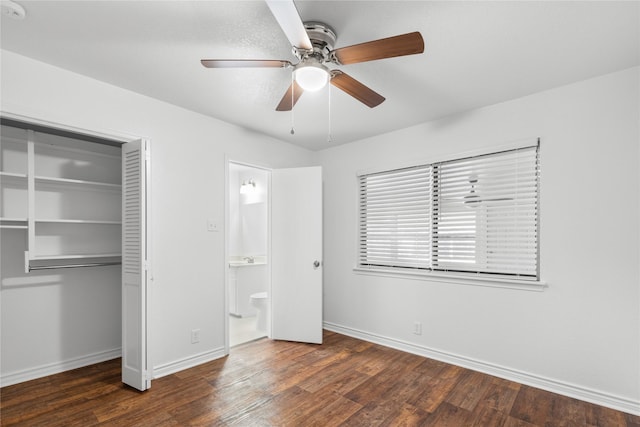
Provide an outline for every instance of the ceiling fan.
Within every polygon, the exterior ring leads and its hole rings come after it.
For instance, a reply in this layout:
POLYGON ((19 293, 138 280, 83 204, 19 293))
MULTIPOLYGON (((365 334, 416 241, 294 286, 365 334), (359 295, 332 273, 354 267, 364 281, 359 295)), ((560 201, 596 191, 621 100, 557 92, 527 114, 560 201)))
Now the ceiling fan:
POLYGON ((495 202, 512 201, 515 199, 512 197, 488 198, 482 197, 476 191, 476 186, 478 182, 478 178, 474 176, 469 178, 470 190, 468 194, 463 197, 463 203, 468 207, 474 208, 485 202, 495 202))
POLYGON ((345 65, 381 59, 424 53, 424 41, 419 31, 335 49, 334 45, 337 37, 334 30, 327 24, 314 21, 302 22, 293 0, 265 0, 268 6, 293 47, 293 53, 300 61, 295 64, 287 60, 235 59, 201 59, 202 66, 209 68, 293 68, 292 83, 276 108, 277 111, 290 111, 296 103, 304 91, 314 91, 322 88, 329 82, 371 108, 375 107, 384 101, 384 97, 347 74, 337 69, 329 69, 325 64, 345 65))

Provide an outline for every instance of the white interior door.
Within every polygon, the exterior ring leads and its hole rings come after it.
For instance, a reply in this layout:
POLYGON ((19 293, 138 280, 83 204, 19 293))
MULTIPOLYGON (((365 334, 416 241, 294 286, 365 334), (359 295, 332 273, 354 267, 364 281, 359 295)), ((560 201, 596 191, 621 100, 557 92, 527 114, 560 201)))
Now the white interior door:
POLYGON ((322 232, 322 170, 319 166, 318 167, 272 170, 271 201, 271 336, 274 339, 322 344, 322 232))
POLYGON ((147 140, 139 140, 123 144, 122 160, 123 184, 122 189, 123 197, 122 210, 122 314, 122 382, 143 391, 151 386, 147 365, 147 242, 146 224, 147 204, 146 184, 147 170, 147 140))

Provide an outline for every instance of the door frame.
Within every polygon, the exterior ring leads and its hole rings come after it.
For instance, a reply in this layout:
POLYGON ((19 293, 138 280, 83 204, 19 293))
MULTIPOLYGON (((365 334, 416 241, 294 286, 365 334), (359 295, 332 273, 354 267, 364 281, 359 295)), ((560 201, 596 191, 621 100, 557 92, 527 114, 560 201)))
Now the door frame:
MULTIPOLYGON (((0 110, 0 118, 24 123, 36 127, 46 128, 52 130, 58 130, 64 133, 78 134, 108 140, 122 144, 139 140, 146 140, 146 160, 147 164, 145 180, 146 192, 146 215, 145 220, 147 232, 146 237, 146 272, 144 285, 147 290, 144 304, 146 308, 145 317, 145 330, 140 334, 145 342, 146 356, 146 379, 147 389, 151 386, 153 375, 152 353, 149 344, 151 340, 153 327, 151 321, 153 287, 149 285, 153 280, 152 262, 153 256, 152 236, 151 205, 152 200, 151 183, 151 139, 145 136, 116 132, 109 130, 90 129, 63 124, 59 122, 50 121, 5 110, 0 110)), ((123 317, 121 312, 121 322, 123 317)))
MULTIPOLYGON (((225 154, 225 207, 224 230, 224 327, 225 334, 224 347, 225 356, 230 353, 229 336, 230 327, 229 322, 230 311, 229 302, 229 288, 228 284, 229 276, 229 261, 230 251, 229 247, 230 223, 230 165, 232 164, 261 170, 267 172, 267 196, 266 200, 267 206, 267 275, 268 278, 267 289, 269 296, 271 293, 271 264, 270 260, 271 238, 271 175, 273 168, 243 161, 236 160, 225 154)), ((267 337, 271 339, 271 319, 268 319, 267 326, 267 337)), ((269 313, 271 313, 271 298, 268 299, 269 309, 269 313)))

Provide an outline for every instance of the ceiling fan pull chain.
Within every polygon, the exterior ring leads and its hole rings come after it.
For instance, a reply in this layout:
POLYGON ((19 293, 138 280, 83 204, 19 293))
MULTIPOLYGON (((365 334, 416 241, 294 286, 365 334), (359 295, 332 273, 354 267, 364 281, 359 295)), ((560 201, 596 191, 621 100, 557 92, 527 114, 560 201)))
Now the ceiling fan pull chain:
POLYGON ((328 85, 328 133, 327 142, 330 143, 332 142, 331 129, 331 85, 328 85))
POLYGON ((294 124, 294 107, 293 109, 294 103, 294 97, 295 87, 294 74, 292 71, 291 76, 291 129, 290 131, 291 135, 295 135, 294 124))

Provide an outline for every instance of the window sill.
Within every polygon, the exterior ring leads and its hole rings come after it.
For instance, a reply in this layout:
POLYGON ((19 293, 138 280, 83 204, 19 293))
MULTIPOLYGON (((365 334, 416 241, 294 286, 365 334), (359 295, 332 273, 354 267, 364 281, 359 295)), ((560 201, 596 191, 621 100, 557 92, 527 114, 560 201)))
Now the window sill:
POLYGON ((494 287, 519 290, 541 292, 548 287, 547 283, 542 281, 499 277, 501 278, 482 277, 460 274, 452 274, 433 272, 400 271, 392 269, 367 269, 354 266, 353 271, 357 274, 377 276, 402 278, 416 280, 440 282, 477 286, 494 287))

